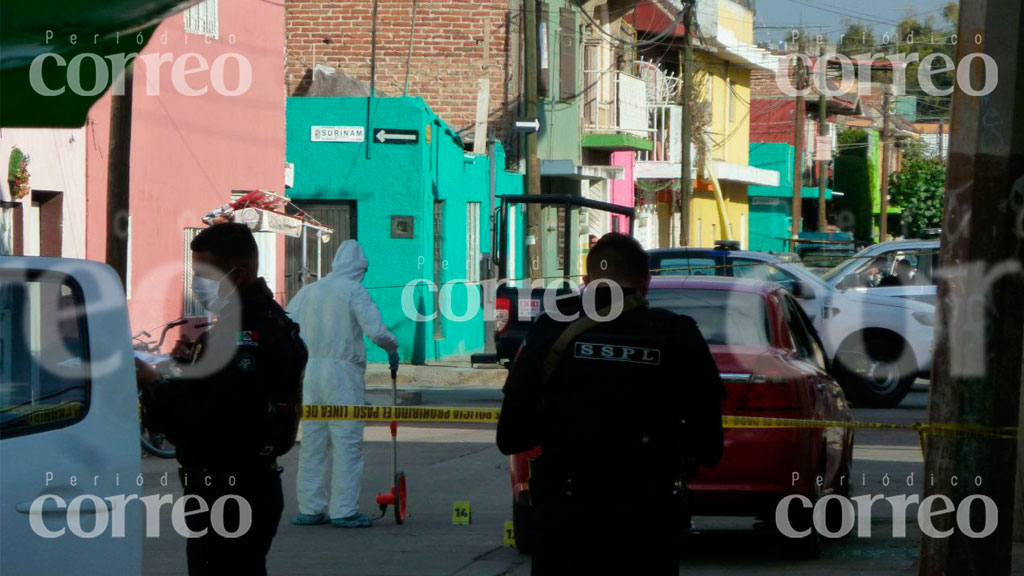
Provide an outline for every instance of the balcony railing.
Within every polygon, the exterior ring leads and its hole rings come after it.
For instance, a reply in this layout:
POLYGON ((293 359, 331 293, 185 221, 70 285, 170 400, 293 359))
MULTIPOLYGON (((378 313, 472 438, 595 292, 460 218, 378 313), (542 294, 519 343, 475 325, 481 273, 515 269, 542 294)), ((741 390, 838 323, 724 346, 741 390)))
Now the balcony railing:
POLYGON ((682 109, 680 105, 653 105, 648 107, 650 135, 653 143, 653 150, 639 152, 637 161, 681 163, 681 131, 682 109))
POLYGON ((648 108, 647 101, 648 85, 643 79, 611 68, 601 68, 601 47, 598 43, 586 46, 584 75, 585 81, 583 108, 584 130, 591 133, 598 132, 627 133, 642 137, 647 137, 649 130, 648 108))

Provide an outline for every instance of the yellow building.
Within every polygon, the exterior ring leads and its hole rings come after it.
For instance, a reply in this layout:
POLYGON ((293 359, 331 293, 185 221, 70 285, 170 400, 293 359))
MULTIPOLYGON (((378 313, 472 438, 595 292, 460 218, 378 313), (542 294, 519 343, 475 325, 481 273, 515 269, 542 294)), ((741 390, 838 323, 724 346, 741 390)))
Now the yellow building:
MULTIPOLYGON (((747 2, 728 0, 700 0, 698 4, 697 21, 704 43, 695 47, 694 90, 701 104, 696 106, 694 124, 697 130, 693 135, 695 145, 691 147, 693 196, 690 208, 689 245, 710 247, 718 240, 736 240, 746 249, 748 236, 748 205, 747 186, 752 185, 778 186, 778 172, 749 167, 750 99, 751 70, 775 70, 778 58, 754 45, 754 14, 747 2)), ((648 229, 656 224, 657 235, 648 234, 647 244, 657 243, 657 247, 679 246, 679 216, 672 208, 669 193, 658 196, 657 222, 647 223, 648 229)), ((677 153, 660 158, 642 159, 637 163, 636 176, 638 180, 678 179, 681 171, 677 153)), ((673 133, 665 141, 679 143, 679 136, 673 133)), ((678 122, 668 126, 669 132, 679 132, 678 122)))

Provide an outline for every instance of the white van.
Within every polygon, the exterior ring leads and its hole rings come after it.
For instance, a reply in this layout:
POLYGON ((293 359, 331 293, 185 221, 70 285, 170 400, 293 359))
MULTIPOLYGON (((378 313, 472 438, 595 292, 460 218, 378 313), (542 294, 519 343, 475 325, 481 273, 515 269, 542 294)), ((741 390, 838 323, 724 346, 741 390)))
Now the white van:
POLYGON ((51 574, 141 574, 142 557, 142 507, 137 500, 125 507, 113 503, 142 494, 137 482, 141 471, 137 395, 128 318, 122 285, 113 270, 102 264, 83 260, 13 257, 0 257, 0 535, 0 561, 4 576, 51 574))

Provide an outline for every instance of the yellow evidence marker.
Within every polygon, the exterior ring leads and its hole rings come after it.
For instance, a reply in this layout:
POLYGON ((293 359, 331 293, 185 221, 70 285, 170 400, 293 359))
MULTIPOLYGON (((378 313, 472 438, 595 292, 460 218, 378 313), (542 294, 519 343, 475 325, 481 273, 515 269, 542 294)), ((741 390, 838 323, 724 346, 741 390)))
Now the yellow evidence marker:
POLYGON ((503 546, 511 548, 515 548, 516 544, 514 530, 514 523, 511 521, 507 521, 504 523, 504 527, 503 546))
POLYGON ((469 501, 455 501, 453 507, 453 525, 467 525, 471 524, 471 510, 469 501))

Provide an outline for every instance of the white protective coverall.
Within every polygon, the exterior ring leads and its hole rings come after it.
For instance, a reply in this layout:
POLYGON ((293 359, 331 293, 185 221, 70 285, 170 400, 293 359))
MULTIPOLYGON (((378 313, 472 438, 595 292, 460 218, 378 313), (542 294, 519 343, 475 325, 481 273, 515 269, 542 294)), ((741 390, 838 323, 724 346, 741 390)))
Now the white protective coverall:
MULTIPOLYGON (((287 311, 301 327, 301 335, 310 353, 303 384, 303 403, 309 405, 364 405, 366 354, 363 338, 364 333, 376 344, 389 352, 397 349, 397 341, 382 322, 381 314, 362 282, 369 263, 361 247, 355 240, 346 240, 340 246, 333 261, 331 274, 302 288, 290 301, 287 311)), ((362 450, 364 422, 303 421, 297 484, 299 513, 315 515, 327 511, 331 519, 345 518, 357 513, 364 462, 362 450), (328 443, 332 452, 333 472, 329 502, 327 486, 327 458, 328 443)))

